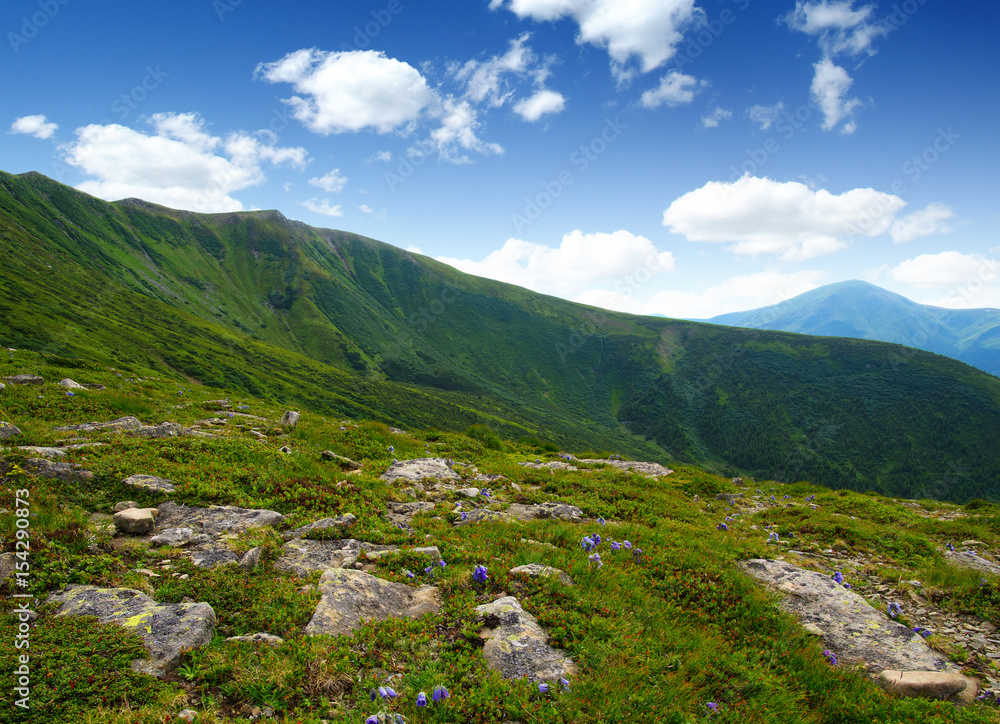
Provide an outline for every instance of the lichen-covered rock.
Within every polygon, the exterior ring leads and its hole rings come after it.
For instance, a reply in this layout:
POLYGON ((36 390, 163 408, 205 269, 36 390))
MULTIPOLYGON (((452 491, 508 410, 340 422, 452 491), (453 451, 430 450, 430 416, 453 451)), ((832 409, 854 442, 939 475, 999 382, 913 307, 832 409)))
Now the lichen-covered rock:
POLYGON ((834 581, 831 576, 803 569, 783 561, 763 559, 753 559, 740 564, 747 573, 785 595, 781 607, 794 615, 804 624, 813 624, 823 631, 826 644, 842 662, 863 662, 871 672, 880 672, 887 669, 955 672, 957 668, 939 654, 930 649, 922 637, 907 627, 889 618, 884 612, 874 609, 860 596, 834 581))
POLYGON ((655 463, 636 461, 627 461, 615 459, 582 459, 580 463, 587 463, 591 464, 600 463, 623 470, 631 472, 635 472, 646 476, 657 477, 666 476, 671 474, 675 471, 659 464, 655 463))
POLYGON ((252 528, 275 525, 283 519, 283 515, 275 511, 264 509, 247 509, 234 506, 211 506, 207 507, 187 506, 169 500, 158 506, 159 514, 158 520, 161 529, 171 528, 192 527, 202 528, 211 533, 234 532, 241 532, 252 528))
POLYGON ((281 424, 286 427, 295 428, 300 417, 300 413, 295 411, 286 411, 281 419, 281 424))
POLYGON ((959 701, 963 703, 971 703, 978 691, 977 682, 960 674, 935 671, 911 671, 887 670, 880 673, 879 683, 886 691, 897 696, 959 701))
POLYGON ((388 545, 378 545, 352 539, 310 540, 305 539, 290 540, 283 546, 281 554, 275 563, 275 569, 289 572, 299 576, 305 576, 315 571, 321 571, 353 564, 361 554, 375 551, 396 550, 398 546, 388 545))
POLYGON ((203 646, 210 643, 216 621, 214 610, 208 603, 187 603, 162 605, 137 590, 120 588, 101 588, 83 585, 71 585, 49 596, 49 601, 62 604, 55 615, 95 616, 104 623, 115 623, 138 633, 150 654, 149 659, 133 661, 133 669, 161 678, 177 665, 183 651, 203 646))
POLYGON ((259 546, 256 546, 247 551, 240 559, 238 564, 241 569, 248 570, 254 570, 260 563, 263 553, 263 548, 259 546))
POLYGON ((196 549, 191 551, 191 561, 196 567, 209 569, 222 565, 237 564, 241 558, 225 545, 221 543, 216 543, 212 542, 200 546, 196 549))
POLYGON ((41 386, 44 381, 41 376, 28 374, 22 374, 18 375, 7 376, 0 378, 5 383, 13 385, 32 385, 41 386))
POLYGON ((981 556, 971 550, 963 551, 949 551, 944 553, 946 559, 951 562, 957 565, 978 570, 995 575, 1000 575, 1000 565, 981 556))
POLYGON ((416 618, 428 613, 436 613, 440 607, 439 590, 432 586, 423 586, 416 588, 378 578, 362 571, 336 568, 325 572, 321 578, 318 587, 322 597, 305 631, 307 635, 331 634, 336 635, 346 634, 358 628, 362 621, 374 620, 379 621, 394 617, 416 618))
POLYGON ((87 389, 85 386, 80 384, 69 378, 65 378, 56 383, 60 386, 69 389, 87 389))
POLYGON ((572 578, 562 570, 550 566, 534 563, 523 565, 510 569, 510 574, 534 577, 543 577, 556 576, 564 584, 571 587, 574 583, 572 578))
POLYGON ((153 508, 128 508, 114 513, 113 520, 115 526, 119 532, 130 535, 144 535, 152 533, 155 529, 155 517, 157 510, 153 508))
POLYGON ((475 611, 491 623, 479 633, 486 641, 483 651, 489 666, 508 679, 527 678, 532 681, 555 681, 561 678, 569 679, 577 673, 576 664, 562 652, 548 645, 548 637, 535 618, 524 610, 515 598, 507 596, 490 603, 477 606, 475 611))
POLYGON ((520 466, 536 469, 543 469, 569 471, 577 471, 579 468, 563 461, 553 461, 545 463, 526 461, 517 463, 520 466))
POLYGON ((276 635, 260 632, 248 635, 234 636, 226 638, 226 642, 237 642, 258 644, 259 643, 275 647, 282 645, 284 643, 284 639, 276 635))
POLYGON ((448 480, 459 480, 460 476, 451 469, 453 461, 443 458, 419 458, 394 462, 379 478, 390 483, 401 479, 406 481, 417 482, 425 479, 448 480))
POLYGON ((170 480, 160 478, 155 476, 142 474, 135 474, 124 479, 122 483, 130 486, 158 492, 162 492, 167 493, 174 492, 176 488, 170 480))
POLYGON ((494 520, 517 520, 526 521, 542 519, 558 519, 570 522, 580 522, 583 518, 583 511, 578 507, 564 503, 550 501, 536 505, 512 504, 505 510, 494 510, 486 508, 477 508, 465 511, 458 511, 463 515, 454 522, 454 526, 462 526, 494 520))
POLYGON ((134 434, 141 437, 154 439, 172 437, 187 437, 191 436, 211 439, 218 436, 198 430, 190 429, 174 422, 162 422, 161 424, 153 426, 144 425, 134 430, 134 434))
POLYGON ((9 440, 22 434, 22 431, 17 427, 11 423, 0 421, 0 440, 9 440))
POLYGON ((26 460, 25 469, 32 474, 48 478, 56 479, 66 482, 85 482, 93 479, 94 475, 92 471, 84 469, 82 465, 70 463, 55 462, 42 458, 34 458, 26 460))
POLYGON ((211 542, 211 538, 207 535, 203 533, 199 533, 193 528, 189 527, 161 528, 160 532, 152 537, 149 541, 150 546, 161 546, 182 547, 188 545, 200 545, 211 542))
POLYGON ((106 422, 91 422, 75 425, 54 427, 55 431, 105 432, 123 432, 129 430, 136 430, 143 426, 141 422, 138 418, 132 416, 126 416, 106 422))
POLYGON ((333 518, 331 517, 320 519, 304 526, 288 531, 282 534, 283 539, 287 541, 296 538, 300 538, 312 531, 334 528, 345 528, 355 524, 357 517, 349 513, 344 515, 333 518))
MULTIPOLYGON (((18 446, 17 450, 24 453, 50 459, 57 459, 65 456, 66 452, 62 449, 53 447, 37 446, 18 446)), ((0 434, 2 434, 2 427, 0 427, 0 434)))
POLYGON ((362 466, 354 460, 337 454, 331 451, 327 450, 322 452, 321 451, 321 456, 326 459, 333 461, 339 464, 342 468, 350 470, 359 470, 362 466))

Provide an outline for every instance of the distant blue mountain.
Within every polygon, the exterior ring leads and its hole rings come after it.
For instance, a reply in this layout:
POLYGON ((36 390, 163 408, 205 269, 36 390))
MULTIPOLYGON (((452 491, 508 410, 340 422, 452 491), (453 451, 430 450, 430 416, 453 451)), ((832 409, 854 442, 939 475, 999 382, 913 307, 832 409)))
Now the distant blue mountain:
POLYGON ((863 281, 854 280, 823 286, 778 304, 753 310, 720 315, 704 321, 715 324, 738 327, 786 331, 812 335, 856 338, 892 342, 951 357, 1000 377, 1000 309, 954 310, 919 304, 899 295, 863 281))

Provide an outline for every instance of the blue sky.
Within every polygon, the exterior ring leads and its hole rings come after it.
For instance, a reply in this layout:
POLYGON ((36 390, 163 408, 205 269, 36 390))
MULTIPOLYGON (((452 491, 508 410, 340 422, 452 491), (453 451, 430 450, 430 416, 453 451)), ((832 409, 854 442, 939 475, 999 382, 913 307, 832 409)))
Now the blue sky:
POLYGON ((714 0, 402 0, 264 3, 259 0, 184 0, 162 3, 7 0, 0 17, 0 169, 16 173, 34 170, 108 200, 135 196, 173 207, 207 212, 274 208, 312 225, 350 230, 445 261, 469 272, 620 311, 698 318, 770 304, 824 284, 860 277, 924 303, 953 307, 1000 307, 1000 4, 968 1, 904 0, 898 2, 714 0))

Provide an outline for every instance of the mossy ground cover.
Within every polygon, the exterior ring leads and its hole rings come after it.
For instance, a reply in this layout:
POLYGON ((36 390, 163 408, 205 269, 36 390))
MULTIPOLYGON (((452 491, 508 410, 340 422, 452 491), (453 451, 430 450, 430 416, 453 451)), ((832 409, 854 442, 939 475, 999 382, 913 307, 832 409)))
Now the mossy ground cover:
MULTIPOLYGON (((26 366, 47 378, 43 388, 9 386, 0 393, 0 417, 25 431, 18 444, 50 444, 80 434, 54 432, 52 427, 134 414, 145 423, 224 417, 218 438, 139 439, 121 434, 84 434, 108 445, 74 451, 65 458, 95 472, 92 481, 75 484, 28 476, 15 466, 0 490, 2 551, 16 550, 15 491, 31 490, 29 587, 15 590, 13 577, 2 584, 0 722, 167 722, 189 707, 201 722, 245 721, 256 712, 274 710, 273 721, 355 723, 378 713, 412 722, 592 723, 617 721, 698 722, 991 722, 998 710, 981 702, 960 710, 946 703, 889 698, 859 670, 827 663, 818 644, 735 565, 741 559, 779 556, 831 574, 820 554, 832 550, 864 560, 887 581, 918 579, 939 592, 937 606, 1000 624, 1000 587, 996 578, 956 568, 941 556, 946 543, 973 537, 995 551, 1000 545, 1000 513, 995 506, 906 501, 813 486, 748 480, 745 488, 689 465, 676 465, 674 475, 656 480, 598 465, 575 471, 534 470, 516 463, 606 452, 556 448, 540 440, 511 442, 477 426, 466 434, 428 429, 399 434, 380 422, 350 421, 306 410, 293 431, 277 425, 284 408, 233 392, 228 410, 212 409, 225 392, 163 380, 65 364, 47 357, 25 355, 26 366), (317 574, 301 578, 274 569, 283 530, 344 512, 358 516, 349 535, 369 542, 403 544, 404 550, 372 560, 376 575, 410 585, 432 581, 441 588, 443 608, 434 616, 366 624, 347 637, 303 635, 317 601, 317 574), (208 601, 219 618, 211 644, 187 654, 165 682, 132 672, 128 662, 142 655, 141 641, 122 629, 89 619, 55 617, 44 597, 67 583, 133 587, 164 603, 208 601), (275 509, 288 516, 277 529, 252 530, 229 541, 236 553, 263 546, 263 565, 250 572, 231 566, 199 570, 179 551, 110 537, 89 519, 125 499, 154 507, 168 498, 192 505, 227 504, 275 509), (587 523, 542 520, 455 526, 457 494, 437 500, 417 490, 415 498, 435 503, 435 509, 415 515, 409 534, 383 516, 387 502, 414 499, 378 477, 394 460, 426 456, 453 458, 473 486, 490 488, 475 504, 493 507, 558 500, 581 507, 587 523), (475 607, 506 594, 515 596, 580 668, 567 690, 504 679, 485 665, 475 607), (13 707, 12 676, 16 627, 14 592, 33 593, 38 616, 31 626, 31 712, 13 707), (124 486, 121 479, 137 472, 170 478, 178 490, 169 496, 124 486), (509 568, 535 562, 565 570, 576 583, 512 576, 509 568), (287 639, 281 647, 225 642, 226 636, 269 632, 287 639), (108 390, 67 393, 51 382, 66 377, 105 384, 108 390), (436 544, 447 564, 424 571, 426 561, 404 547, 436 544), (417 693, 445 686, 451 697, 425 708, 416 706, 417 693), (318 454, 327 449, 363 464, 353 475, 318 454), (600 534, 600 566, 580 547, 583 536, 600 534), (389 685, 401 695, 392 701, 371 701, 370 691, 389 685), (469 465, 507 480, 475 483, 469 465), (714 497, 721 492, 746 494, 732 504, 714 497), (485 582, 470 575, 477 564, 489 569, 485 582), (251 424, 267 432, 266 442, 249 435, 251 424)), ((8 443, 2 455, 15 465, 25 458, 8 443)), ((976 656, 959 650, 953 657, 975 670, 976 656)))

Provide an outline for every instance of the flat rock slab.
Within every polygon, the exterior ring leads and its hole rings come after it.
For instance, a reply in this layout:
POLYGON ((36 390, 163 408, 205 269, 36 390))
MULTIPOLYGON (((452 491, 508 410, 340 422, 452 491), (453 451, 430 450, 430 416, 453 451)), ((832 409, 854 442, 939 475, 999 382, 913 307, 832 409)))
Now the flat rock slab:
POLYGON ((173 437, 185 437, 189 436, 212 439, 216 438, 216 435, 198 430, 191 429, 174 422, 164 422, 158 425, 152 426, 143 425, 133 431, 135 435, 142 437, 155 439, 173 437))
POLYGON ((666 476, 671 474, 675 471, 659 464, 648 462, 599 459, 582 459, 581 463, 595 464, 600 463, 620 469, 648 476, 657 477, 666 476))
POLYGON ((579 522, 583 520, 583 511, 578 507, 563 503, 555 502, 546 502, 534 505, 511 504, 508 509, 499 511, 486 508, 478 508, 468 511, 460 511, 465 515, 454 522, 455 527, 494 520, 509 521, 517 520, 526 521, 544 519, 557 519, 572 522, 579 522))
MULTIPOLYGON (((65 450, 60 448, 39 446, 18 446, 17 450, 28 454, 51 459, 57 459, 66 456, 65 450)), ((1 436, 4 428, 0 427, 0 434, 1 436)))
POLYGON ((155 531, 155 517, 158 509, 152 508, 141 508, 131 507, 114 513, 113 520, 115 526, 120 533, 131 535, 146 535, 155 531))
POLYGON ((972 551, 945 551, 944 555, 947 560, 957 565, 978 570, 995 575, 1000 575, 1000 565, 981 556, 972 551))
POLYGON ((321 456, 325 459, 333 461, 339 464, 343 468, 351 470, 358 470, 362 468, 361 464, 349 458, 337 454, 329 450, 321 452, 321 456))
POLYGON ((378 545, 352 539, 319 540, 299 539, 290 541, 283 546, 281 554, 275 563, 275 569, 290 572, 299 576, 305 576, 315 571, 320 571, 352 565, 362 553, 397 550, 399 546, 389 545, 378 545))
POLYGON ((976 683, 960 674, 934 671, 911 671, 887 670, 880 673, 879 682, 883 689, 898 696, 938 699, 947 700, 962 694, 970 686, 975 690, 979 688, 976 683))
POLYGON ((459 480, 460 476, 450 468, 454 461, 444 458, 419 458, 415 459, 399 461, 390 466, 379 478, 384 481, 393 482, 400 479, 411 482, 418 482, 425 479, 446 480, 459 480))
POLYGON ((44 380, 41 376, 26 374, 17 375, 7 376, 0 378, 5 383, 13 385, 35 385, 39 386, 43 384, 44 380))
POLYGON ((79 464, 55 462, 42 458, 33 458, 26 461, 25 467, 28 472, 43 477, 61 480, 65 482, 86 482, 94 478, 93 472, 85 469, 79 464))
POLYGON ((161 529, 191 527, 204 529, 208 532, 218 533, 223 532, 241 532, 252 528, 275 525, 283 519, 283 515, 275 511, 264 509, 247 509, 234 506, 213 506, 205 507, 187 506, 168 501, 158 506, 159 515, 158 522, 161 529))
POLYGON ((569 471, 576 471, 580 469, 564 461, 553 461, 545 463, 536 462, 532 462, 522 462, 516 463, 520 466, 536 469, 562 470, 569 471))
POLYGON ((523 565, 510 569, 510 574, 534 577, 545 577, 556 576, 565 585, 570 586, 574 585, 573 579, 562 570, 549 566, 535 563, 523 565))
POLYGON ((141 422, 138 418, 132 416, 127 416, 106 422, 91 422, 75 425, 54 427, 55 431, 107 432, 123 432, 129 430, 136 430, 143 426, 141 422))
POLYGON ((22 434, 22 432, 19 428, 12 424, 7 422, 0 422, 0 440, 4 440, 11 439, 22 434))
POLYGON ((188 545, 202 545, 211 542, 211 537, 191 527, 171 528, 162 529, 162 526, 160 532, 148 540, 151 546, 161 546, 182 547, 188 545))
POLYGON ((284 644, 284 639, 276 635, 265 633, 256 633, 249 635, 235 636, 226 638, 226 642, 237 642, 258 644, 258 643, 276 647, 284 644))
POLYGON ((176 491, 172 481, 149 475, 141 474, 136 474, 128 477, 123 480, 123 484, 130 486, 158 492, 170 493, 176 491))
POLYGON ((300 538, 313 531, 335 528, 342 529, 353 525, 357 519, 353 514, 349 513, 335 518, 331 517, 320 519, 304 526, 288 531, 282 534, 283 539, 287 541, 296 538, 300 538))
POLYGON ((325 572, 318 583, 321 599, 305 631, 306 635, 336 635, 347 634, 359 627, 362 621, 380 621, 395 617, 417 618, 427 613, 436 614, 440 607, 439 589, 430 585, 416 588, 378 578, 362 571, 335 568, 325 572))
POLYGON ((198 547, 190 553, 191 561, 196 567, 210 569, 220 565, 236 564, 241 560, 239 556, 222 543, 209 543, 198 547))
POLYGON ((827 646, 845 661, 863 661, 870 671, 879 672, 887 669, 956 672, 957 668, 940 655, 929 648, 921 636, 872 607, 860 596, 834 581, 831 576, 802 569, 783 561, 753 558, 740 564, 747 573, 785 595, 780 607, 794 615, 804 624, 811 624, 822 630, 827 646))
POLYGON ((488 626, 479 633, 486 641, 483 651, 489 666, 498 671, 507 679, 527 678, 532 681, 568 679, 577 673, 576 664, 560 651, 549 646, 547 635, 533 616, 525 611, 514 597, 507 596, 490 603, 478 606, 474 610, 490 622, 496 622, 492 628, 488 626))
POLYGON ((61 591, 51 594, 48 601, 62 604, 56 615, 94 616, 106 623, 115 623, 138 634, 149 651, 150 659, 133 661, 133 670, 163 678, 177 664, 184 650, 200 647, 210 643, 216 621, 214 610, 206 603, 160 604, 139 591, 122 588, 101 588, 83 585, 70 585, 61 591))

